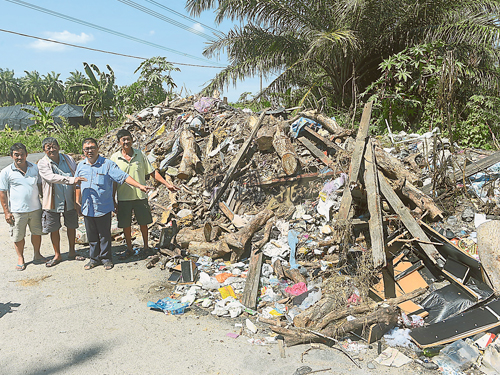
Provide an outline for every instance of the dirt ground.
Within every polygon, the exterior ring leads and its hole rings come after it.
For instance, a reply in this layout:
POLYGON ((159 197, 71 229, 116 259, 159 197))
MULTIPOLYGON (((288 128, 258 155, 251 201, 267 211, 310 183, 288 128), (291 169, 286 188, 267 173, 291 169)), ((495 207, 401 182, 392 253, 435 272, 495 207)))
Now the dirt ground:
MULTIPOLYGON (((231 332, 239 333, 240 329, 234 323, 244 323, 244 318, 217 318, 198 308, 193 308, 184 315, 170 316, 148 309, 146 303, 168 296, 167 272, 156 268, 148 270, 143 259, 132 259, 118 262, 113 270, 107 271, 100 267, 85 272, 82 261, 65 261, 52 268, 28 263, 26 270, 21 272, 15 270, 17 258, 2 211, 0 218, 0 271, 2 276, 0 283, 0 373, 9 375, 22 374, 219 374, 281 374, 292 375, 300 366, 308 366, 314 370, 331 369, 320 374, 398 374, 402 370, 409 374, 424 372, 413 363, 399 369, 383 367, 375 363, 375 369, 369 369, 367 365, 377 354, 377 345, 362 354, 353 354, 362 368, 356 367, 343 353, 323 345, 304 354, 312 346, 302 345, 285 349, 286 357, 281 359, 278 345, 258 346, 248 342, 248 337, 244 335, 234 339, 225 335, 231 332)), ((52 255, 49 236, 42 236, 42 254, 47 257, 52 255)), ((28 241, 25 251, 26 262, 33 258, 33 248, 28 241)), ((62 234, 62 249, 64 260, 67 255, 67 239, 62 234)), ((78 254, 88 255, 88 247, 77 246, 78 254)), ((118 243, 113 251, 123 250, 118 243)))

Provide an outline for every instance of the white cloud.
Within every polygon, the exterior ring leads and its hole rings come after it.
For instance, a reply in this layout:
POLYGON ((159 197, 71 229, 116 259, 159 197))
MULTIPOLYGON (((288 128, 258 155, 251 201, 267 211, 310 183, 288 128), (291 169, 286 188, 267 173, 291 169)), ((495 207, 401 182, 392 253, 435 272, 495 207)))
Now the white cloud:
POLYGON ((155 33, 154 29, 153 31, 152 29, 149 33, 150 35, 154 35, 155 33))
POLYGON ((197 23, 193 25, 193 29, 198 30, 196 31, 204 32, 205 30, 201 25, 200 23, 197 23))
MULTIPOLYGON (((47 39, 68 43, 75 44, 85 44, 93 40, 95 38, 90 34, 82 33, 78 35, 69 32, 65 30, 66 31, 60 32, 45 32, 47 39)), ((37 40, 29 45, 31 47, 40 50, 60 51, 64 50, 67 46, 42 40, 37 40)))

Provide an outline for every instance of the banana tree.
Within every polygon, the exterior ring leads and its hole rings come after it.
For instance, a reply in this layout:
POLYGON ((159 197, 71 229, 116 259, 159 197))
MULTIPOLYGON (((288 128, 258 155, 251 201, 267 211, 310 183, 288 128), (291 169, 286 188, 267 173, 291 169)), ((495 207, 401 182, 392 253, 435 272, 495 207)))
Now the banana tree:
POLYGON ((36 109, 26 108, 23 107, 22 110, 34 116, 29 119, 36 121, 34 125, 30 127, 30 130, 37 131, 46 131, 50 132, 57 131, 57 127, 54 122, 54 119, 52 114, 54 110, 58 105, 58 103, 43 103, 37 95, 34 95, 33 98, 36 109))
POLYGON ((81 100, 84 104, 84 110, 85 116, 89 118, 92 124, 95 124, 97 116, 100 114, 103 120, 109 124, 112 116, 112 110, 116 103, 116 99, 115 94, 117 90, 115 83, 115 76, 113 71, 109 65, 105 65, 110 73, 101 72, 95 64, 90 64, 83 62, 84 69, 88 78, 88 82, 82 82, 72 85, 73 89, 78 90, 81 96, 81 100))

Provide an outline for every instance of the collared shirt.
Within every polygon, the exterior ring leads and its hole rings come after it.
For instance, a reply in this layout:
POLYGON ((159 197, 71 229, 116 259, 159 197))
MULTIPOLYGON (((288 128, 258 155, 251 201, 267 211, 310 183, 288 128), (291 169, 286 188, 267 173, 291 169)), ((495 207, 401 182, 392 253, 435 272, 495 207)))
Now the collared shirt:
MULTIPOLYGON (((66 184, 53 184, 54 194, 54 208, 49 211, 56 212, 61 212, 68 211, 74 209, 74 186, 66 184)), ((64 176, 68 177, 72 177, 72 172, 69 166, 66 162, 66 158, 60 153, 59 160, 59 164, 58 164, 49 158, 53 173, 64 176)))
MULTIPOLYGON (((128 174, 140 184, 145 185, 146 181, 146 176, 154 172, 154 169, 144 153, 141 150, 133 149, 133 154, 129 162, 127 161, 120 150, 113 154, 110 159, 116 163, 122 171, 128 174)), ((123 184, 117 188, 117 197, 118 201, 128 201, 132 200, 145 199, 147 198, 147 194, 127 184, 123 184)))
POLYGON ((27 171, 25 173, 17 168, 14 163, 4 168, 0 173, 0 191, 7 191, 9 194, 9 203, 11 212, 20 213, 30 212, 41 209, 41 205, 39 195, 39 184, 41 184, 41 179, 39 175, 37 166, 27 161, 27 171))
POLYGON ((128 178, 128 174, 122 171, 114 162, 99 155, 95 163, 90 165, 87 158, 78 164, 75 174, 76 177, 84 177, 88 181, 82 181, 80 185, 82 200, 82 214, 86 216, 95 217, 100 217, 114 210, 113 193, 113 181, 121 185, 128 178))

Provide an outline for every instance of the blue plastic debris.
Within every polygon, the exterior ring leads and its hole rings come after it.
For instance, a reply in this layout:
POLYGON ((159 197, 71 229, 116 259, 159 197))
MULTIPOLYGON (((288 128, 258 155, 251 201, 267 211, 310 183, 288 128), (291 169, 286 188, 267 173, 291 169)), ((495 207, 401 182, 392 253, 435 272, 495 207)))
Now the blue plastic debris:
POLYGON ((151 309, 163 311, 166 315, 179 315, 184 313, 187 306, 189 306, 189 303, 183 303, 176 300, 168 297, 163 299, 158 300, 156 303, 152 302, 148 302, 147 305, 151 309))

